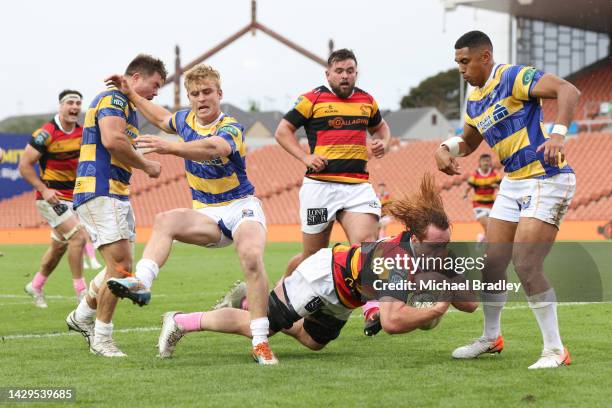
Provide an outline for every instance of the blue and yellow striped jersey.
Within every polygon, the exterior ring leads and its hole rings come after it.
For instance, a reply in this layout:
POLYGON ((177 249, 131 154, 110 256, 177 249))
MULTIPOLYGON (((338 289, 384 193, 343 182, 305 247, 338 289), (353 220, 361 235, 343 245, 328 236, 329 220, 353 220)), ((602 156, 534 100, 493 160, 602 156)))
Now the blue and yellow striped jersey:
POLYGON ((131 167, 123 164, 110 155, 109 151, 104 147, 98 122, 104 117, 113 116, 125 119, 127 123, 126 134, 132 142, 139 134, 137 114, 134 107, 129 101, 126 95, 115 88, 111 88, 97 95, 90 105, 86 113, 75 186, 74 193, 74 208, 98 196, 108 196, 125 201, 129 200, 129 184, 132 172, 131 167))
POLYGON ((543 151, 536 153, 536 149, 549 137, 544 127, 540 100, 531 96, 532 88, 544 74, 532 67, 506 64, 496 66, 490 78, 484 86, 471 92, 468 98, 465 117, 465 122, 479 131, 485 140, 498 156, 509 179, 546 178, 561 173, 574 173, 565 160, 557 166, 546 164, 543 158, 543 151))
POLYGON ((245 161, 246 149, 244 134, 244 128, 233 118, 222 114, 218 121, 211 125, 205 126, 198 124, 195 114, 189 110, 182 110, 175 113, 169 121, 169 127, 177 133, 183 142, 188 142, 209 137, 215 135, 221 137, 229 143, 232 150, 229 156, 201 162, 185 159, 185 166, 187 179, 192 195, 193 208, 196 209, 208 206, 220 206, 254 193, 254 187, 247 178, 245 161))

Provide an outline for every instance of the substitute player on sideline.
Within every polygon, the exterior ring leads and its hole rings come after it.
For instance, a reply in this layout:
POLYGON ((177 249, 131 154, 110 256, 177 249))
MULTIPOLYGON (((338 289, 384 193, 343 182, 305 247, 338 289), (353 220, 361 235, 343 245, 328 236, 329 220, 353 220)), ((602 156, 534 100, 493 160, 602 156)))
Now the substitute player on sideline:
MULTIPOLYGON (((381 205, 377 196, 368 180, 369 176, 366 169, 368 158, 366 137, 368 131, 374 138, 370 147, 375 158, 384 157, 390 140, 390 130, 380 113, 377 103, 371 95, 355 86, 358 74, 356 57, 351 50, 339 49, 329 55, 326 76, 329 86, 321 86, 298 97, 293 109, 286 114, 276 130, 275 138, 284 149, 305 165, 307 169, 300 193, 300 213, 303 242, 302 252, 291 259, 287 267, 285 276, 289 275, 307 257, 328 246, 334 221, 338 221, 344 230, 351 245, 377 240, 381 205), (309 154, 302 150, 295 133, 302 125, 305 129, 310 150, 309 154)), ((370 317, 376 318, 377 307, 375 302, 363 308, 366 319, 366 334, 371 335, 381 329, 378 320, 369 322, 370 317), (375 332, 370 332, 368 326, 378 326, 375 332)))
MULTIPOLYGON (((417 309, 406 304, 409 293, 408 288, 394 290, 376 289, 375 281, 398 282, 421 279, 424 275, 436 274, 436 279, 465 279, 452 271, 444 276, 436 272, 390 268, 379 274, 371 266, 373 257, 390 258, 402 255, 428 257, 445 256, 450 238, 450 226, 435 181, 431 175, 426 175, 421 183, 419 191, 411 197, 407 197, 390 205, 389 212, 406 226, 406 231, 394 237, 389 237, 372 244, 362 251, 361 245, 337 245, 333 248, 324 248, 302 262, 290 276, 284 277, 270 293, 268 315, 273 333, 281 331, 293 337, 309 349, 319 350, 338 337, 353 310, 363 304, 366 299, 380 299, 380 312, 383 329, 390 334, 406 333, 423 326, 442 316, 449 307, 449 301, 439 301, 432 308, 417 309)), ((186 334, 197 331, 210 331, 238 334, 249 337, 248 312, 238 309, 224 308, 219 310, 192 313, 172 312, 165 313, 158 345, 160 358, 171 357, 179 340, 186 334)), ((463 311, 472 312, 478 307, 465 293, 453 294, 451 299, 454 306, 463 311)))
MULTIPOLYGON (((459 174, 456 157, 471 154, 484 139, 498 156, 505 168, 506 173, 491 211, 487 230, 488 248, 483 280, 492 284, 506 279, 506 269, 511 259, 526 292, 529 305, 534 313, 543 337, 543 351, 541 357, 529 369, 552 368, 570 364, 570 355, 561 340, 557 318, 556 295, 543 273, 543 262, 556 237, 560 223, 568 208, 576 188, 574 172, 565 160, 563 141, 581 93, 571 84, 551 74, 546 74, 532 67, 494 63, 490 38, 481 31, 471 31, 459 38, 455 45, 455 59, 465 80, 476 88, 468 97, 463 136, 450 138, 434 153, 438 168, 449 175, 459 174), (544 129, 540 102, 542 98, 557 98, 558 113, 550 136, 544 129)), ((481 337, 473 343, 456 349, 453 353, 454 358, 474 358, 484 353, 502 352, 504 342, 501 335, 500 316, 507 297, 505 292, 499 293, 483 292, 484 331, 481 337)))
POLYGON ((479 158, 479 166, 471 175, 467 181, 468 186, 465 191, 463 198, 467 200, 469 191, 474 190, 474 194, 472 197, 472 205, 476 220, 480 223, 483 229, 483 233, 479 233, 477 237, 477 242, 482 242, 486 240, 486 233, 489 215, 495 199, 495 193, 501 181, 501 176, 495 170, 492 165, 491 155, 484 153, 479 158))
MULTIPOLYGON (((133 254, 133 243, 135 239, 135 220, 129 198, 129 184, 133 168, 141 169, 151 178, 159 177, 161 170, 160 164, 145 158, 134 149, 135 139, 139 133, 136 111, 125 94, 114 87, 97 95, 91 103, 86 115, 75 188, 74 206, 81 220, 89 232, 94 246, 100 250, 107 267, 93 279, 90 293, 66 319, 69 328, 81 332, 90 343, 90 352, 107 357, 121 357, 126 356, 115 344, 112 337, 113 327, 112 319, 118 300, 103 284, 107 278, 122 276, 132 270, 133 254), (96 334, 91 341, 92 331, 96 334), (96 316, 94 327, 93 320, 96 316)), ((153 99, 164 82, 167 75, 163 62, 148 55, 139 55, 126 67, 125 76, 134 92, 147 99, 153 99)))
POLYGON ((36 206, 39 213, 48 223, 52 229, 51 236, 51 244, 43 256, 39 270, 31 281, 25 286, 25 290, 33 299, 35 306, 42 308, 48 307, 43 292, 43 287, 65 253, 68 252, 68 263, 72 274, 73 286, 79 303, 85 295, 87 287, 83 274, 83 249, 86 243, 86 233, 72 209, 73 192, 83 129, 78 123, 78 117, 81 111, 82 97, 81 93, 75 90, 64 90, 59 95, 59 111, 53 119, 34 132, 19 161, 19 170, 24 179, 30 183, 36 191, 36 206), (38 161, 40 168, 40 177, 36 171, 35 166, 38 161))
POLYGON ((268 285, 263 260, 263 255, 266 239, 266 222, 260 200, 253 196, 254 188, 247 177, 245 159, 246 149, 243 125, 222 112, 220 106, 222 95, 220 74, 209 66, 202 64, 194 67, 186 73, 184 82, 191 108, 172 113, 133 92, 126 81, 119 76, 109 78, 124 91, 135 105, 151 123, 168 133, 178 134, 182 141, 172 143, 155 136, 143 136, 137 140, 140 147, 162 154, 172 154, 185 159, 186 175, 193 199, 193 209, 177 209, 158 214, 155 220, 153 231, 144 251, 142 259, 136 264, 136 278, 110 280, 107 285, 120 297, 128 297, 141 305, 149 302, 151 285, 170 253, 173 240, 212 248, 229 246, 233 241, 248 285, 247 295, 250 306, 250 331, 253 335, 252 346, 252 357, 260 364, 274 364, 278 362, 268 345, 269 322, 266 316, 268 285))

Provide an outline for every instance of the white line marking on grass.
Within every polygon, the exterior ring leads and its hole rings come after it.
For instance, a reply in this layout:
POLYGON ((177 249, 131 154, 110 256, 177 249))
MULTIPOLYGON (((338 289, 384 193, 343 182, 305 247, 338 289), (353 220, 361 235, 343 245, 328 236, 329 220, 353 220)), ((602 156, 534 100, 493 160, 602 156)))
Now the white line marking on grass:
MULTIPOLYGON (((0 336, 0 340, 4 341, 8 340, 29 339, 39 338, 60 337, 71 336, 80 334, 73 331, 67 331, 65 332, 44 333, 38 334, 18 334, 14 335, 0 336)), ((123 333, 142 332, 159 331, 162 327, 138 327, 134 328, 118 329, 112 331, 115 333, 123 333)))
MULTIPOLYGON (((62 300, 67 299, 74 300, 76 297, 76 295, 71 296, 57 295, 45 295, 45 299, 51 299, 62 300)), ((31 298, 31 296, 26 294, 22 295, 10 294, 0 294, 0 298, 12 299, 13 298, 31 298)), ((157 295, 156 293, 155 297, 167 297, 169 296, 165 294, 161 294, 157 295)), ((180 296, 184 296, 186 295, 182 295, 180 296)))
MULTIPOLYGON (((70 336, 75 335, 80 335, 79 333, 66 331, 67 332, 59 332, 35 334, 19 334, 3 336, 0 336, 1 341, 13 340, 45 338, 70 336)), ((154 327, 139 327, 113 330, 114 332, 119 333, 148 332, 161 330, 161 327, 158 326, 154 327)), ((594 304, 598 304, 600 303, 588 302, 559 302, 558 306, 577 306, 594 304)), ((528 309, 529 305, 517 305, 513 306, 508 306, 503 309, 507 310, 528 309)), ((350 318, 360 318, 362 314, 352 314, 350 318)), ((448 312, 460 312, 456 309, 452 309, 448 312)), ((608 304, 611 302, 603 302, 608 304)))

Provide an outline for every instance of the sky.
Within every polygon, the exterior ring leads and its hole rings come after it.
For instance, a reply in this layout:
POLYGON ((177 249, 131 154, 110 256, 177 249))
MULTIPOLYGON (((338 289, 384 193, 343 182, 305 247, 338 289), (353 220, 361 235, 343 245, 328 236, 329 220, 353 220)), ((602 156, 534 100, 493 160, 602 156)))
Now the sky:
MULTIPOLYGON (((0 28, 0 120, 13 115, 52 112, 58 108, 57 96, 62 89, 69 88, 82 91, 86 106, 104 87, 103 79, 110 74, 123 72, 131 59, 139 53, 147 53, 163 59, 170 73, 174 73, 174 46, 180 45, 183 66, 240 29, 250 22, 250 0, 171 0, 108 0, 104 2, 80 0, 21 0, 8 2, 2 8, 3 21, 0 28)), ((474 29, 485 31, 492 39, 497 62, 508 61, 508 15, 460 6, 455 11, 445 12, 440 0, 312 0, 306 1, 258 0, 257 21, 326 60, 329 38, 333 39, 337 48, 352 48, 356 54, 359 66, 358 86, 372 94, 382 109, 398 109, 401 97, 426 77, 454 67, 454 43, 461 34, 474 29)), ((251 100, 257 102, 262 110, 287 111, 300 94, 325 83, 324 68, 261 32, 253 36, 249 33, 205 62, 221 72, 224 100, 246 110, 251 100)), ((155 100, 164 105, 173 105, 173 85, 166 85, 155 100)), ((187 102, 182 89, 182 104, 187 102)))

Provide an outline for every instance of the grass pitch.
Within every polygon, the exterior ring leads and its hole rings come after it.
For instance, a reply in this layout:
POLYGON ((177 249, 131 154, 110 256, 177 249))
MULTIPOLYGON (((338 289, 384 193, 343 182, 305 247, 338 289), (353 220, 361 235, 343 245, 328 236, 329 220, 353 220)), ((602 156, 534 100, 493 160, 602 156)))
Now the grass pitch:
MULTIPOLYGON (((123 300, 115 315, 115 340, 129 357, 122 359, 105 359, 90 354, 81 336, 67 333, 64 319, 76 304, 65 259, 45 285, 49 309, 36 309, 22 290, 36 270, 45 246, 3 246, 0 268, 0 387, 72 387, 76 389, 76 404, 85 406, 150 407, 188 406, 262 406, 334 406, 426 407, 433 406, 471 407, 564 407, 610 407, 612 369, 610 303, 561 305, 558 309, 564 343, 569 347, 573 360, 572 367, 555 370, 530 371, 526 368, 537 359, 541 350, 541 340, 535 319, 525 303, 510 303, 501 318, 506 347, 500 355, 488 356, 471 361, 453 361, 450 354, 453 349, 478 336, 482 327, 482 314, 448 313, 435 330, 392 336, 382 333, 372 339, 363 336, 361 315, 356 310, 338 340, 319 352, 308 351, 292 339, 281 334, 274 336, 270 342, 281 363, 276 367, 259 367, 251 361, 248 339, 237 336, 203 333, 190 334, 179 343, 174 359, 162 360, 155 357, 160 315, 169 310, 196 311, 208 309, 241 274, 233 249, 211 250, 178 244, 155 284, 152 303, 142 309, 123 300)), ((289 258, 300 248, 294 244, 270 244, 266 253, 266 266, 271 282, 279 277, 289 258)), ((603 268, 612 266, 608 252, 600 250, 595 256, 603 268)), ((75 406, 71 403, 52 403, 56 406, 75 406)))

